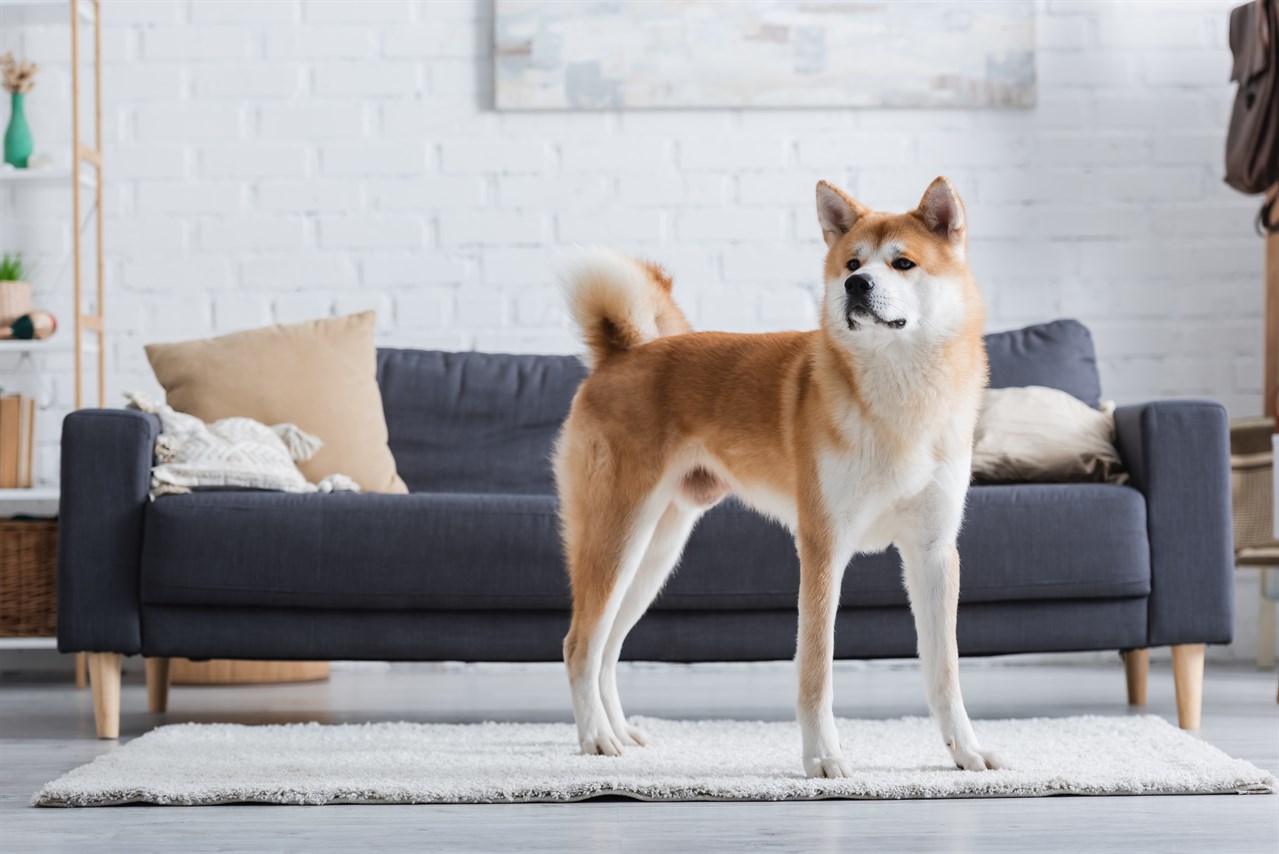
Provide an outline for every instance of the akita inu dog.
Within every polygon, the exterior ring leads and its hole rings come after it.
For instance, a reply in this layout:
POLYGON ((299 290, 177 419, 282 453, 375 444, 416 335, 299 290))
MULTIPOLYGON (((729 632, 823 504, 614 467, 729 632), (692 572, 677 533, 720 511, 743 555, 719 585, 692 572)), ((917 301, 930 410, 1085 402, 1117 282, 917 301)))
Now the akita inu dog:
POLYGON ((582 752, 618 756, 627 745, 645 745, 648 736, 627 722, 618 695, 614 671, 624 640, 668 578, 698 517, 730 493, 793 532, 801 564, 797 660, 804 769, 810 777, 844 777, 850 773, 836 733, 832 694, 833 633, 843 573, 855 553, 898 547, 915 622, 929 706, 957 766, 972 771, 998 767, 978 743, 961 698, 955 633, 960 569, 956 545, 969 479, 974 426, 987 376, 982 299, 967 266, 965 206, 947 179, 931 183, 917 208, 903 215, 872 211, 827 182, 817 185, 817 215, 827 248, 820 329, 755 335, 693 331, 671 296, 671 280, 660 268, 604 250, 588 250, 568 266, 565 277, 571 313, 588 346, 592 372, 579 388, 556 448, 554 461, 573 602, 572 624, 563 646, 582 752))

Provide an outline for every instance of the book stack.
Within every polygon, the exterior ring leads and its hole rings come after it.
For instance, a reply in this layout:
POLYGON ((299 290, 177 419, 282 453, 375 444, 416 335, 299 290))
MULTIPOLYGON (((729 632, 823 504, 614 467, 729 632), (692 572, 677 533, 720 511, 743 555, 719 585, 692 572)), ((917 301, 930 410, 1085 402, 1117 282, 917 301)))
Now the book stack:
POLYGON ((36 402, 34 398, 17 395, 0 395, 0 488, 30 488, 33 484, 33 469, 36 402))

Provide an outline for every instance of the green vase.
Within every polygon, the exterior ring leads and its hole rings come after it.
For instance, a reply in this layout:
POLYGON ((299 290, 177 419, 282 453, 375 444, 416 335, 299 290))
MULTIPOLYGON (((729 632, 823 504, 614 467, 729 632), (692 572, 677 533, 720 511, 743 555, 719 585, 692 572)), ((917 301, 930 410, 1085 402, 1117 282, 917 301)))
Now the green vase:
POLYGON ((30 129, 27 123, 23 107, 25 94, 13 93, 11 97, 12 106, 10 120, 4 136, 4 162, 12 165, 17 168, 27 168, 33 145, 30 129))

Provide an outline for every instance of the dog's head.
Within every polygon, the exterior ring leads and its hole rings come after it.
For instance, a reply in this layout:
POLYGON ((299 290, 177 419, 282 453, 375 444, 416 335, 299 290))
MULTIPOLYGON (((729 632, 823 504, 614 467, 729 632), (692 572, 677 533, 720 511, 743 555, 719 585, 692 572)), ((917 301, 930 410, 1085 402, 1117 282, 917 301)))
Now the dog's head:
POLYGON ((916 210, 899 214, 872 211, 826 181, 816 186, 817 214, 828 250, 824 271, 825 288, 822 323, 834 337, 852 346, 889 344, 893 342, 937 343, 954 337, 970 315, 968 308, 978 297, 966 264, 966 223, 964 206, 956 190, 941 176, 930 184, 916 210))

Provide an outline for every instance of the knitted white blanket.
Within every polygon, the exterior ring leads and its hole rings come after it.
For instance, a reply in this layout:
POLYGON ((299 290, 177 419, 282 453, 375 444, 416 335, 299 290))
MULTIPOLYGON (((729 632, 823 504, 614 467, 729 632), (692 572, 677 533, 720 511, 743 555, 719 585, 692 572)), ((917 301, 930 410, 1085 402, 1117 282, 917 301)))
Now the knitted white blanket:
POLYGON ((209 423, 151 400, 144 394, 128 393, 128 407, 159 416, 162 431, 157 441, 151 477, 150 496, 187 493, 202 489, 252 489, 303 493, 312 492, 361 491, 355 480, 341 474, 330 475, 315 485, 307 481, 294 463, 309 460, 324 445, 320 439, 289 423, 268 426, 249 418, 231 417, 209 423))

